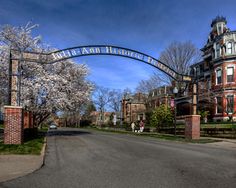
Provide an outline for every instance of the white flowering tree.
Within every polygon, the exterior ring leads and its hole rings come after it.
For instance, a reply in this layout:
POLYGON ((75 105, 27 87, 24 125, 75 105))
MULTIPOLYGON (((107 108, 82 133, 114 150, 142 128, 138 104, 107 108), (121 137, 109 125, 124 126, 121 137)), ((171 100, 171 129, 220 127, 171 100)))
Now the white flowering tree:
MULTIPOLYGON (((20 100, 22 106, 28 110, 33 112, 34 123, 37 127, 45 120, 53 113, 60 111, 78 111, 79 108, 90 99, 90 95, 93 87, 90 82, 86 81, 86 77, 88 74, 88 68, 84 65, 75 64, 73 61, 66 60, 68 61, 59 62, 54 64, 47 64, 47 62, 38 63, 28 62, 21 62, 21 96, 20 100)), ((27 24, 26 26, 22 27, 3 26, 0 31, 1 49, 1 59, 0 66, 1 76, 5 79, 1 79, 1 101, 6 104, 8 80, 8 56, 10 48, 16 49, 20 51, 25 51, 44 52, 49 50, 49 48, 40 42, 41 37, 32 37, 31 31, 38 25, 27 24)))

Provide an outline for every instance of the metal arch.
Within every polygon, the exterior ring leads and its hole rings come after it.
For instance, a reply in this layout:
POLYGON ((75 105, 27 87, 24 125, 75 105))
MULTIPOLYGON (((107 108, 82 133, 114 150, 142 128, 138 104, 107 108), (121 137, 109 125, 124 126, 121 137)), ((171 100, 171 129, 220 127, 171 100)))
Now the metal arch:
MULTIPOLYGON (((60 61, 72 58, 84 56, 101 55, 107 55, 124 57, 143 62, 156 68, 173 78, 175 80, 181 82, 191 82, 192 80, 192 76, 180 74, 168 66, 164 63, 157 59, 144 53, 134 50, 117 46, 111 45, 87 45, 85 46, 78 46, 59 50, 48 53, 26 52, 28 51, 22 52, 27 55, 21 57, 15 58, 15 59, 26 61, 42 63, 48 64, 52 64, 60 61), (38 58, 29 58, 30 55, 36 56, 38 58)), ((14 59, 14 58, 13 56, 12 59, 14 59)), ((13 50, 16 51, 18 50, 13 50)))

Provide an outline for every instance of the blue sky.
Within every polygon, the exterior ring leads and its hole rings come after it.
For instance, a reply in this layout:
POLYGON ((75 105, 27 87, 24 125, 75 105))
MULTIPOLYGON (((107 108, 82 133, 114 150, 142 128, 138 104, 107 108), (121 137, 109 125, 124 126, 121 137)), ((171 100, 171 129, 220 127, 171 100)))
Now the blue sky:
MULTIPOLYGON (((161 51, 165 49, 172 41, 187 41, 189 40, 199 48, 203 47, 207 39, 212 19, 218 15, 222 15, 226 17, 228 22, 228 27, 232 30, 236 30, 236 21, 235 0, 135 0, 45 0, 0 0, 0 24, 24 25, 29 21, 41 25, 34 34, 43 36, 43 41, 56 48, 61 49, 69 47, 86 45, 101 44, 109 44, 128 48, 143 52, 156 58, 158 58, 161 51)), ((88 56, 74 59, 77 63, 86 63, 90 69, 90 74, 89 79, 94 82, 105 87, 120 89, 129 88, 134 89, 140 80, 149 78, 157 70, 143 63, 125 58, 108 56, 88 56)))

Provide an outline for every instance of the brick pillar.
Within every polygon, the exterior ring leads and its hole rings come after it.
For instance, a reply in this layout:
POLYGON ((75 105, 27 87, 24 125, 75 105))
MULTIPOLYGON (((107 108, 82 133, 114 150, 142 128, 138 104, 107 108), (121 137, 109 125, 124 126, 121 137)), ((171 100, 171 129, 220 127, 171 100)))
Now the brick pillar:
POLYGON ((28 111, 24 111, 23 113, 24 115, 23 119, 24 119, 23 123, 24 121, 23 126, 24 129, 29 128, 30 128, 29 121, 29 112, 28 111))
POLYGON ((185 116, 185 138, 188 139, 200 139, 200 115, 187 115, 189 116, 185 116))
POLYGON ((22 144, 23 142, 23 111, 22 107, 16 106, 5 106, 4 109, 5 109, 4 128, 4 144, 22 144))
POLYGON ((31 112, 29 112, 29 124, 30 128, 34 128, 33 119, 33 113, 31 112))

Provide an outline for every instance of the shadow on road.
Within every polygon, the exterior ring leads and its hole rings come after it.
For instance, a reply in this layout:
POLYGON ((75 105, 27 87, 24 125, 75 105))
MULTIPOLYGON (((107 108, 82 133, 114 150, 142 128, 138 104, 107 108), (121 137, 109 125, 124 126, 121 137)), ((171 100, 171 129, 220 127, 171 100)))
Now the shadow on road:
POLYGON ((51 130, 47 132, 47 136, 74 136, 86 134, 91 134, 91 133, 86 131, 72 130, 64 131, 66 130, 51 130))

